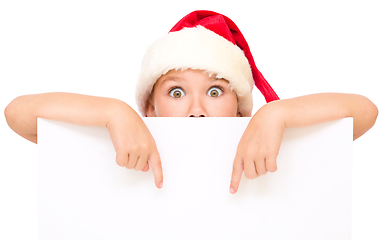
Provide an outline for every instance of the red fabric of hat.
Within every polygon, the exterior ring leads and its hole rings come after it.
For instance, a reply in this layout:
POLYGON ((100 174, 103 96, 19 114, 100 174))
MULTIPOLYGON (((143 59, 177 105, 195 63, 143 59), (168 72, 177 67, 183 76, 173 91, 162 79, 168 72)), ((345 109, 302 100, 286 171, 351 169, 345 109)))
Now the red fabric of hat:
POLYGON ((263 76, 256 66, 252 55, 248 45, 244 37, 241 32, 233 21, 227 17, 221 14, 211 11, 200 10, 192 12, 180 20, 169 32, 175 32, 183 29, 184 28, 190 28, 195 27, 200 25, 207 29, 216 33, 239 47, 243 52, 248 61, 251 68, 255 86, 257 87, 264 96, 267 102, 279 100, 278 96, 263 76))

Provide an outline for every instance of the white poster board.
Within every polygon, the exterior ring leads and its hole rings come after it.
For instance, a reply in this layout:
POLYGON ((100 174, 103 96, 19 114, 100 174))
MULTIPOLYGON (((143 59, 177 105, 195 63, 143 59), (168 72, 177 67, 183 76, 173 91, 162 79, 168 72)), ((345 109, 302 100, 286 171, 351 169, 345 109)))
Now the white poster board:
POLYGON ((151 170, 145 173, 119 167, 115 162, 115 153, 106 128, 78 126, 39 118, 38 127, 39 169, 39 198, 38 202, 39 240, 82 240, 87 239, 102 240, 151 239, 260 239, 266 240, 285 239, 340 240, 351 239, 352 142, 352 119, 344 119, 304 128, 286 129, 278 158, 278 171, 252 180, 242 177, 239 190, 235 195, 229 193, 232 165, 238 143, 250 118, 144 118, 157 144, 163 165, 164 185, 161 191, 155 187, 151 170))

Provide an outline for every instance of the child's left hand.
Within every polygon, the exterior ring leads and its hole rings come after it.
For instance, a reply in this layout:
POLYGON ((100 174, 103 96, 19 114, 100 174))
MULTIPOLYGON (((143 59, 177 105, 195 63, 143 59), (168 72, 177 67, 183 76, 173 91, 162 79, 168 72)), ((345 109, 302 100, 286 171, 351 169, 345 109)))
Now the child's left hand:
POLYGON ((252 117, 239 143, 235 159, 233 165, 233 169, 230 188, 230 192, 233 194, 237 192, 242 173, 244 170, 246 178, 253 179, 268 172, 275 172, 277 169, 276 159, 279 151, 285 127, 285 123, 282 118, 278 115, 273 106, 266 104, 252 117))
POLYGON ((365 97, 354 94, 330 93, 324 93, 310 95, 289 99, 270 102, 262 107, 252 118, 241 139, 239 144, 233 166, 233 170, 230 188, 230 193, 235 193, 238 189, 243 170, 247 179, 253 179, 268 172, 273 172, 277 170, 276 160, 279 150, 285 128, 300 127, 308 126, 347 117, 353 117, 353 139, 357 139, 374 125, 378 114, 378 109, 370 100, 365 97))

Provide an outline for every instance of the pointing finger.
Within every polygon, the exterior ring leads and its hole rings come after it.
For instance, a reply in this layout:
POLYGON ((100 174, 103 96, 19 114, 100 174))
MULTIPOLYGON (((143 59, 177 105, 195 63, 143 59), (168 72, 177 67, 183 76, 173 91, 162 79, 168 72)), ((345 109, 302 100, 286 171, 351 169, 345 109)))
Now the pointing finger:
POLYGON ((151 154, 148 161, 149 162, 149 166, 152 168, 154 176, 155 182, 156 187, 160 189, 161 188, 163 187, 163 173, 162 166, 159 154, 158 152, 151 154))
POLYGON ((234 161, 233 166, 233 170, 231 180, 230 188, 230 192, 231 194, 235 194, 237 192, 242 175, 243 171, 243 163, 241 159, 236 158, 234 161))

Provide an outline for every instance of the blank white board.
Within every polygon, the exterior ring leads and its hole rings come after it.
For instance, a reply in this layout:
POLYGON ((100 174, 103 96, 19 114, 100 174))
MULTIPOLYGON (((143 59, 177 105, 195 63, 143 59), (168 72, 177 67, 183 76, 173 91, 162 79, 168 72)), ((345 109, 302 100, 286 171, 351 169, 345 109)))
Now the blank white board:
POLYGON ((242 178, 239 190, 235 195, 229 193, 232 165, 238 143, 251 118, 143 118, 154 137, 163 163, 164 185, 161 191, 155 187, 152 172, 143 173, 119 167, 115 161, 115 153, 107 129, 98 127, 85 127, 44 119, 38 119, 39 177, 38 210, 39 240, 72 240, 181 239, 259 239, 268 240, 285 239, 340 240, 351 239, 352 145, 352 119, 345 119, 297 129, 286 129, 278 158, 278 171, 252 180, 242 178))

